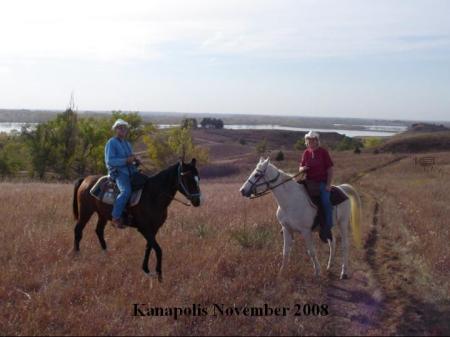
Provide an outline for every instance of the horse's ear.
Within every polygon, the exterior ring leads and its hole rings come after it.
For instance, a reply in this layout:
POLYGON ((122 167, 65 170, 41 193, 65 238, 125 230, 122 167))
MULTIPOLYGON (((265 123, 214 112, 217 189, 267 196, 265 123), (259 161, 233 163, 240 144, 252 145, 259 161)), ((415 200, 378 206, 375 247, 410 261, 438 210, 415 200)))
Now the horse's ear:
POLYGON ((270 162, 270 154, 266 159, 266 161, 270 162))
POLYGON ((259 162, 260 163, 262 163, 264 160, 262 156, 261 155, 259 162))
POLYGON ((194 158, 191 160, 191 164, 194 168, 196 166, 196 162, 197 162, 196 158, 194 158))

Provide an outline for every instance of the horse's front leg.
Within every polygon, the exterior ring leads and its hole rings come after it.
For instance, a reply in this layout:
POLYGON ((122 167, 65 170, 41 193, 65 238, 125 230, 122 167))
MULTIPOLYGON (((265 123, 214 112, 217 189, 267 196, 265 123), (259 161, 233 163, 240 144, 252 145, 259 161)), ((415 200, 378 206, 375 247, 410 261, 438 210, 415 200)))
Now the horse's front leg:
POLYGON ((302 233, 305 239, 305 241, 307 248, 307 252, 311 259, 313 263, 315 274, 316 276, 320 276, 321 270, 320 264, 317 258, 315 249, 313 241, 312 234, 311 230, 307 231, 305 231, 302 233))
POLYGON ((332 260, 335 254, 336 246, 336 241, 335 239, 331 240, 328 239, 329 249, 329 257, 327 266, 327 270, 331 270, 332 260))
POLYGON ((143 235, 147 242, 142 267, 143 270, 146 275, 151 277, 156 276, 156 273, 151 273, 148 266, 149 260, 150 255, 152 247, 152 243, 150 239, 149 234, 147 234, 147 232, 138 227, 139 232, 143 235))
POLYGON ((151 275, 150 275, 150 271, 148 265, 150 255, 152 247, 150 243, 147 240, 147 244, 146 246, 144 258, 142 266, 143 271, 148 275, 146 276, 153 276, 151 275))
POLYGON ((156 268, 155 268, 157 277, 158 276, 158 281, 162 282, 162 250, 156 240, 155 235, 147 232, 142 233, 145 237, 147 241, 147 245, 145 254, 144 258, 143 267, 144 272, 149 276, 153 276, 156 274, 150 273, 148 266, 148 263, 150 252, 152 248, 155 250, 157 262, 156 263, 156 268))
POLYGON ((152 240, 151 242, 156 254, 157 261, 156 263, 156 267, 155 269, 158 276, 158 279, 161 283, 162 281, 162 250, 158 243, 157 242, 155 236, 152 236, 152 240))
POLYGON ((284 272, 287 266, 288 266, 290 253, 291 251, 293 238, 291 230, 287 228, 286 224, 283 224, 283 236, 284 240, 283 251, 283 258, 280 270, 280 273, 284 272))

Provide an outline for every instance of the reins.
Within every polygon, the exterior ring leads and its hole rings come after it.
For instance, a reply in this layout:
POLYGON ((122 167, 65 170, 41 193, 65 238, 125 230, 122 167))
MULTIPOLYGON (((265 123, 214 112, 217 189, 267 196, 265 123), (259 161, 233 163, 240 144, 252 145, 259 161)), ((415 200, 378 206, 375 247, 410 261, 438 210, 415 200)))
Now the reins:
POLYGON ((296 174, 273 186, 270 186, 268 183, 268 188, 263 192, 250 196, 249 199, 254 199, 259 198, 268 194, 274 189, 284 184, 301 175, 305 173, 304 172, 300 172, 296 174))

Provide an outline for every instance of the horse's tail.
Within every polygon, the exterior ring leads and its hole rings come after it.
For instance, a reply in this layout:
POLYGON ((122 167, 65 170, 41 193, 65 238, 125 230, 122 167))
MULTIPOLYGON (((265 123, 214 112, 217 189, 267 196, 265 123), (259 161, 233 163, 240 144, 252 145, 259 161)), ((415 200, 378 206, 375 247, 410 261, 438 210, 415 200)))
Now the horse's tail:
POLYGON ((360 226, 361 216, 361 201, 360 197, 358 193, 354 188, 354 187, 348 184, 343 184, 338 187, 342 188, 349 198, 351 207, 351 220, 352 234, 353 240, 355 244, 360 249, 362 245, 361 240, 361 230, 360 226))
POLYGON ((73 214, 75 218, 75 220, 78 220, 79 215, 78 202, 77 193, 80 186, 84 179, 85 178, 79 178, 75 181, 74 185, 73 202, 73 214))

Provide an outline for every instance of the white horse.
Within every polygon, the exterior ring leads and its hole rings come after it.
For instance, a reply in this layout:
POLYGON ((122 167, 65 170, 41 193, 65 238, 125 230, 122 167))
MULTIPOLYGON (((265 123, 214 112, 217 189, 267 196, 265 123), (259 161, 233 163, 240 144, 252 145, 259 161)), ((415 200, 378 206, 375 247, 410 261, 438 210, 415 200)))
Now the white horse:
MULTIPOLYGON (((284 270, 288 263, 293 237, 293 232, 296 231, 302 234, 305 240, 308 254, 311 258, 313 263, 315 274, 319 277, 321 269, 316 254, 312 238, 312 225, 318 209, 312 202, 304 186, 296 182, 293 177, 277 168, 270 162, 269 158, 265 159, 261 158, 255 169, 240 189, 241 194, 246 197, 257 196, 271 190, 278 204, 276 216, 282 227, 284 240, 283 259, 280 272, 284 270)), ((340 279, 348 278, 348 238, 349 224, 351 219, 353 237, 356 245, 360 246, 360 216, 361 202, 358 193, 349 183, 337 186, 350 198, 333 208, 333 228, 340 227, 343 259, 340 279)), ((329 248, 329 256, 327 270, 330 269, 336 246, 335 240, 328 240, 329 248)))

